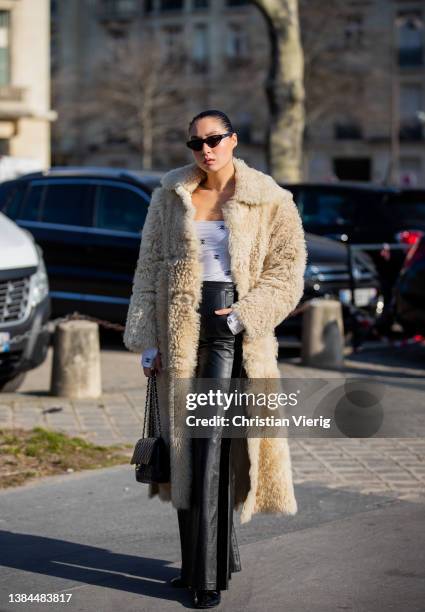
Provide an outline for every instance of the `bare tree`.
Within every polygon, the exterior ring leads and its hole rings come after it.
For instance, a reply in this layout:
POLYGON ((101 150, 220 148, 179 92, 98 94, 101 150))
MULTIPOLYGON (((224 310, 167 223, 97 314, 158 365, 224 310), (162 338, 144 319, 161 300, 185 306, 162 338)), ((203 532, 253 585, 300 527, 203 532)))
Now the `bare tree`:
POLYGON ((306 93, 305 114, 305 127, 312 126, 328 114, 343 113, 347 116, 355 117, 359 113, 358 95, 362 88, 365 74, 371 67, 365 69, 363 59, 359 60, 359 51, 364 45, 361 27, 356 25, 353 9, 343 0, 328 0, 325 4, 320 0, 300 0, 300 25, 301 37, 304 53, 304 80, 306 93))
MULTIPOLYGON (((327 114, 343 109, 345 113, 355 115, 357 98, 363 76, 356 73, 355 58, 351 65, 335 40, 340 39, 345 13, 343 0, 330 0, 324 5, 320 0, 300 0, 299 17, 297 0, 252 0, 264 17, 268 28, 271 53, 268 64, 264 53, 253 53, 246 61, 223 72, 215 91, 225 90, 224 100, 229 113, 237 115, 241 109, 248 113, 268 101, 270 117, 267 127, 267 159, 269 171, 280 181, 298 181, 302 174, 302 150, 306 127, 314 126, 327 114), (268 73, 265 83, 266 99, 261 85, 268 66, 268 73)), ((92 142, 105 149, 110 141, 122 142, 138 152, 141 166, 151 168, 158 157, 154 142, 167 142, 167 151, 162 166, 182 159, 181 144, 185 136, 182 124, 188 113, 188 102, 196 100, 201 107, 210 99, 211 83, 207 73, 205 80, 199 70, 196 78, 191 78, 184 46, 189 51, 188 42, 174 37, 174 49, 165 48, 164 36, 156 34, 142 23, 129 38, 112 39, 91 71, 88 82, 81 79, 81 75, 64 74, 55 78, 57 88, 61 77, 66 82, 75 79, 78 96, 63 96, 58 106, 60 110, 59 122, 55 126, 55 134, 75 139, 80 160, 85 158, 85 150, 92 142), (172 154, 174 136, 176 143, 172 154)))
POLYGON ((365 59, 361 52, 367 49, 362 34, 361 18, 357 10, 343 0, 329 0, 325 3, 320 0, 299 0, 299 7, 297 0, 252 0, 265 18, 268 28, 271 52, 266 88, 269 103, 270 119, 267 156, 270 172, 278 179, 284 181, 295 181, 301 179, 302 169, 303 143, 309 128, 314 129, 326 115, 344 116, 347 125, 360 123, 361 105, 359 108, 359 98, 366 84, 367 76, 377 70, 372 66, 365 66, 365 59))
POLYGON ((304 115, 303 52, 300 38, 298 8, 298 0, 252 0, 266 19, 271 46, 271 55, 266 87, 270 113, 267 159, 269 170, 278 181, 299 181, 302 174, 302 148, 305 116, 304 115))
MULTIPOLYGON (((101 147, 106 147, 108 141, 114 140, 126 143, 140 153, 140 165, 145 169, 151 169, 153 165, 155 139, 167 142, 167 146, 173 147, 173 135, 181 140, 178 127, 181 123, 182 106, 184 102, 179 75, 185 60, 183 48, 174 49, 172 55, 168 54, 154 33, 147 30, 142 35, 134 36, 124 39, 111 40, 94 66, 91 79, 78 94, 78 103, 74 98, 60 104, 61 114, 62 130, 75 135, 83 135, 86 146, 93 140, 101 147)), ((74 80, 80 85, 79 75, 62 74, 60 78, 64 81, 74 80)))

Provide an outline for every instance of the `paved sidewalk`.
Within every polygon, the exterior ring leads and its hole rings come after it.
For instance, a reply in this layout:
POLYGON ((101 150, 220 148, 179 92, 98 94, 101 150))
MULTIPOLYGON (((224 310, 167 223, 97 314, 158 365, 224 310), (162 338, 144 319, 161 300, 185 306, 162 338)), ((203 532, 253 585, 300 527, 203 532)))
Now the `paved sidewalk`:
MULTIPOLYGON (((51 349, 44 365, 30 373, 23 387, 17 393, 0 395, 0 427, 19 427, 30 428, 37 425, 79 436, 98 444, 127 443, 133 446, 140 434, 145 397, 146 380, 140 368, 138 356, 121 350, 102 351, 102 372, 105 391, 101 398, 94 400, 72 400, 48 396, 51 355, 51 349)), ((403 499, 420 499, 425 497, 425 435, 417 437, 347 439, 339 438, 291 438, 290 443, 295 483, 319 483, 327 487, 394 496, 403 499)), ((393 400, 403 405, 407 418, 414 417, 413 425, 425 433, 425 424, 423 384, 425 372, 422 368, 423 361, 415 353, 418 347, 413 347, 404 363, 397 356, 397 351, 392 350, 390 362, 386 364, 382 353, 371 352, 346 360, 346 372, 332 372, 302 367, 297 362, 297 358, 288 358, 281 363, 282 376, 293 378, 341 378, 345 376, 381 376, 387 381, 393 400)))

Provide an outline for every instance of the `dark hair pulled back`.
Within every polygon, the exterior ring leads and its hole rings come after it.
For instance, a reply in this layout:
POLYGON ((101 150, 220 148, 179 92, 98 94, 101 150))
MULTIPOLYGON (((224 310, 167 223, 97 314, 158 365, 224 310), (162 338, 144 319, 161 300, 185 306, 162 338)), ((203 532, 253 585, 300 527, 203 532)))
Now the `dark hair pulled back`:
POLYGON ((227 132, 234 132, 232 124, 228 116, 223 112, 218 110, 210 109, 211 110, 206 110, 198 114, 193 118, 189 124, 188 130, 189 134, 192 127, 196 121, 205 117, 213 117, 219 119, 227 132))

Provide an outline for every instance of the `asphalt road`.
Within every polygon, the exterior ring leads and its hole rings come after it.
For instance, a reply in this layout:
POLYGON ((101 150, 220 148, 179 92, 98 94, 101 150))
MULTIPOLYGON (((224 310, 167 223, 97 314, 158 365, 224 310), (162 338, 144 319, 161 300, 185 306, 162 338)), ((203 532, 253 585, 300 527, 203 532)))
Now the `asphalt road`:
MULTIPOLYGON (((36 483, 0 492, 0 611, 25 610, 37 611, 54 610, 117 612, 176 610, 192 607, 188 593, 168 586, 166 582, 179 571, 179 545, 176 513, 169 504, 147 498, 145 486, 137 483, 129 465, 43 479, 36 483), (11 593, 51 593, 72 594, 69 603, 9 603, 11 593)), ((257 515, 247 524, 236 523, 243 571, 233 575, 229 591, 222 592, 222 602, 217 610, 256 612, 263 610, 298 612, 328 612, 332 610, 418 612, 425 610, 425 504, 421 503, 328 488, 304 483, 295 488, 300 510, 294 518, 275 515, 257 515)))

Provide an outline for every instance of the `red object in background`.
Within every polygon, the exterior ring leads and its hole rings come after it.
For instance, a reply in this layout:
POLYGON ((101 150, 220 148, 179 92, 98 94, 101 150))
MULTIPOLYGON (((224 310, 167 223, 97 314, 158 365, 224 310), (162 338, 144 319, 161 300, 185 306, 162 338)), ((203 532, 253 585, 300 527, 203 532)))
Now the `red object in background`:
POLYGON ((411 247, 407 252, 403 266, 403 270, 408 267, 414 264, 413 263, 419 259, 424 256, 425 248, 425 242, 423 239, 422 241, 418 239, 411 247))
POLYGON ((397 241, 403 244, 413 245, 417 243, 424 234, 424 232, 420 230, 405 230, 396 234, 397 241))

